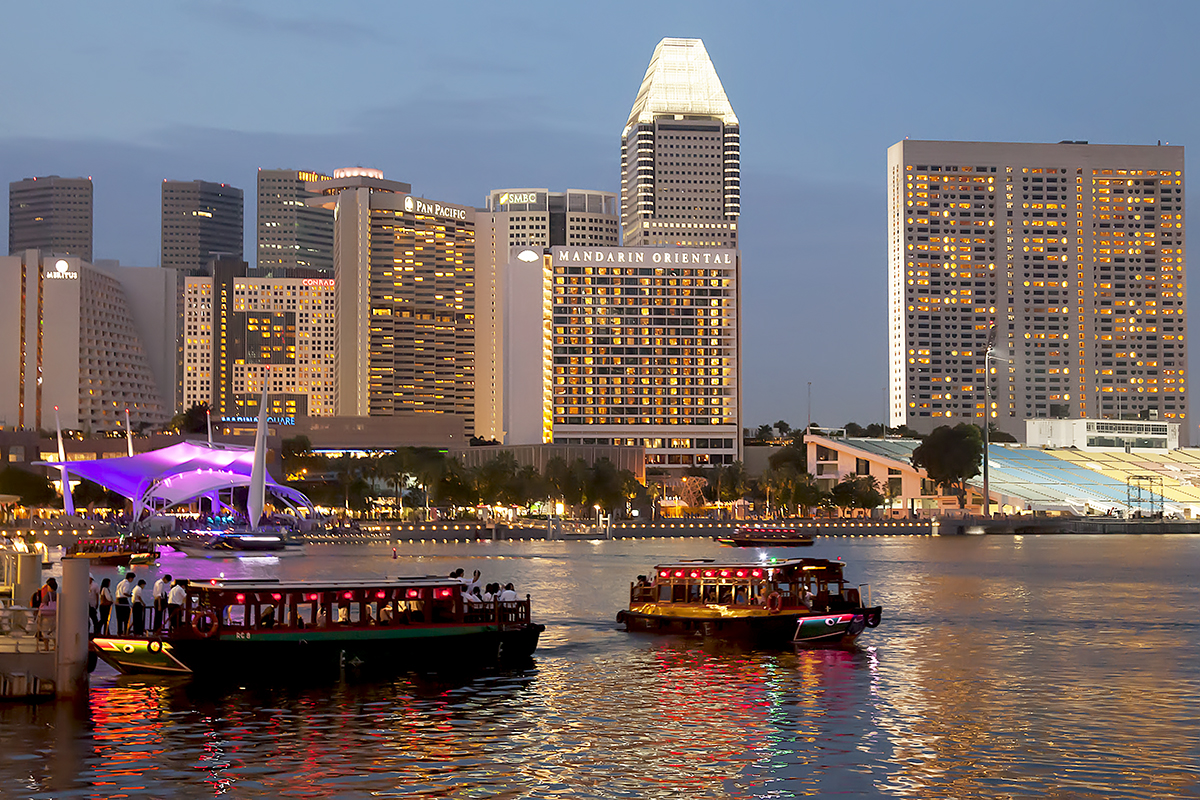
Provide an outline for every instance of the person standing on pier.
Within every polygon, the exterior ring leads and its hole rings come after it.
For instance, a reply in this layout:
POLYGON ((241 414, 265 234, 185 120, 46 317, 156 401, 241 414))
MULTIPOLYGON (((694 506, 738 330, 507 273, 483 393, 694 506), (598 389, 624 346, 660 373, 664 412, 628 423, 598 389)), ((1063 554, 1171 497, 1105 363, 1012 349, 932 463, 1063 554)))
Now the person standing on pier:
POLYGON ((89 575, 89 586, 88 590, 89 604, 89 619, 91 627, 91 633, 94 637, 100 633, 99 609, 101 590, 99 585, 95 582, 93 577, 89 575))
POLYGON ((130 572, 125 575, 123 580, 116 585, 115 592, 117 623, 117 636, 127 636, 131 611, 131 596, 134 586, 135 573, 130 572))
POLYGON ((44 640, 54 638, 56 630, 57 616, 57 580, 52 577, 47 579, 46 584, 38 591, 39 601, 37 612, 37 639, 44 640))
POLYGON ((171 586, 172 578, 171 574, 165 574, 154 583, 152 591, 153 612, 152 631, 162 631, 167 601, 167 594, 171 586))

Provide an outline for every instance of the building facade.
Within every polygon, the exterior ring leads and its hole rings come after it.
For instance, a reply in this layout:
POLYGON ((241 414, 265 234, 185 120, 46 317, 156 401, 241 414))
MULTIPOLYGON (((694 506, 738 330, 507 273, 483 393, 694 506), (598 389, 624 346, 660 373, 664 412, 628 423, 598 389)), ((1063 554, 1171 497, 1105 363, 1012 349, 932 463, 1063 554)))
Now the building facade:
POLYGON ((333 180, 310 183, 308 188, 322 196, 308 202, 334 210, 335 338, 335 413, 339 416, 389 416, 399 413, 453 414, 462 417, 468 435, 473 434, 475 349, 475 209, 412 196, 409 184, 386 180, 379 170, 352 168, 335 170, 333 180))
POLYGON ((738 461, 741 453, 740 258, 737 250, 681 248, 589 248, 555 247, 544 250, 515 248, 507 271, 505 424, 508 444, 614 445, 644 447, 647 468, 668 470, 738 461))
POLYGON ((93 258, 93 186, 91 178, 64 178, 53 175, 10 182, 9 223, 9 254, 19 254, 30 249, 37 249, 48 255, 75 256, 90 263, 93 258))
MULTIPOLYGON (((889 303, 889 422, 926 432, 939 425, 984 420, 988 338, 995 324, 988 417, 998 428, 1021 438, 1028 418, 1147 418, 1186 423, 1186 351, 1184 157, 1183 147, 1115 145, 902 141, 888 149, 889 303)), ((1187 443, 1187 424, 1181 424, 1181 442, 1187 443)))
POLYGON ((503 414, 504 356, 503 339, 505 270, 513 247, 542 248, 561 245, 582 246, 618 246, 620 233, 617 194, 599 191, 575 190, 551 192, 544 188, 492 190, 476 214, 475 327, 475 434, 481 438, 504 442, 503 414))
POLYGON ((307 189, 307 184, 315 181, 332 180, 330 176, 311 171, 259 169, 257 181, 257 269, 312 269, 333 277, 333 214, 331 209, 306 204, 316 195, 307 189))
POLYGON ((282 417, 325 416, 333 414, 334 279, 325 277, 249 277, 245 261, 223 259, 212 262, 207 275, 185 277, 185 363, 183 408, 205 402, 221 419, 255 419, 263 388, 269 393, 270 415, 282 417))
POLYGON ((701 40, 665 38, 657 45, 622 134, 621 157, 622 170, 621 205, 624 246, 671 246, 738 247, 737 224, 740 213, 740 139, 737 119, 701 40))
POLYGON ((0 414, 6 427, 53 429, 57 406, 63 428, 96 433, 123 429, 126 408, 133 426, 162 424, 170 415, 162 402, 122 284, 113 274, 73 256, 50 256, 31 249, 19 255, 0 257, 0 374, 7 376, 0 388, 0 414))
POLYGON ((161 219, 161 266, 185 271, 201 269, 215 258, 225 257, 243 258, 244 199, 242 190, 226 184, 197 180, 184 182, 164 180, 162 188, 161 219))

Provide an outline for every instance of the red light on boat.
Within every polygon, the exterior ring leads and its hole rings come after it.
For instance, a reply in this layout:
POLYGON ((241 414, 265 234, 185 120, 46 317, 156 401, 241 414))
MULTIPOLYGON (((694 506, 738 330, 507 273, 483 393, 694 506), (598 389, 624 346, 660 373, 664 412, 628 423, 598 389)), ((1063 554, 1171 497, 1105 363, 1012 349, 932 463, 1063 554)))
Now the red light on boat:
POLYGON ((308 599, 313 602, 315 602, 319 599, 319 595, 314 593, 315 594, 312 594, 308 595, 308 599))
POLYGON ((705 577, 712 577, 715 573, 711 570, 707 570, 703 573, 705 577))
POLYGON ((275 593, 277 594, 272 594, 272 599, 277 602, 281 600, 282 596, 281 594, 275 593))
POLYGON ((730 570, 722 570, 720 574, 722 578, 723 577, 729 577, 730 572, 728 571, 730 570))
POLYGON ((353 598, 353 592, 347 592, 343 593, 343 598, 348 600, 353 598))
POLYGON ((210 581, 210 585, 217 585, 218 581, 215 579, 211 579, 210 581))
POLYGON ((408 589, 406 592, 406 597, 411 599, 414 598, 419 598, 420 594, 420 591, 416 589, 408 589))
POLYGON ((677 570, 675 573, 675 577, 683 577, 684 573, 682 570, 677 570))
POLYGON ((237 594, 235 599, 237 603, 244 603, 245 601, 245 595, 243 594, 237 594))
POLYGON ((761 577, 762 573, 762 571, 757 569, 752 571, 752 577, 761 577))
POLYGON ((696 571, 691 571, 689 577, 694 578, 695 578, 699 577, 699 573, 696 571))
POLYGON ((386 597, 386 593, 385 592, 381 590, 376 592, 376 598, 381 600, 385 598, 386 597))
POLYGON ((452 594, 452 590, 448 588, 438 589, 436 594, 440 598, 449 598, 452 594))
POLYGON ((736 576, 740 578, 746 576, 746 572, 743 570, 739 570, 736 572, 736 576))

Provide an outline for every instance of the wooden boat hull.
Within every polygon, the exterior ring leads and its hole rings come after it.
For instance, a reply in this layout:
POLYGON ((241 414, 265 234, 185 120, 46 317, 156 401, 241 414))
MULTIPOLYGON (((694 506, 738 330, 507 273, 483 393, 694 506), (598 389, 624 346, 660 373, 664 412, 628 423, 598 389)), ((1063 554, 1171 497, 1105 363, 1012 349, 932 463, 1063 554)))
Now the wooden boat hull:
POLYGON ((200 543, 191 543, 179 541, 171 541, 166 543, 175 550, 188 556, 213 559, 278 557, 286 557, 304 555, 305 549, 304 544, 290 544, 280 548, 240 549, 213 547, 208 547, 200 543))
POLYGON ((808 645, 845 645, 851 643, 867 628, 877 626, 881 618, 881 607, 869 609, 856 609, 835 613, 789 613, 741 615, 690 615, 678 613, 657 613, 652 609, 620 611, 617 616, 618 623, 625 625, 627 631, 690 635, 741 641, 763 646, 808 645))
POLYGON ((132 563, 149 563, 158 559, 161 555, 159 551, 148 552, 138 551, 140 552, 90 553, 78 553, 64 557, 79 559, 85 559, 96 565, 109 566, 121 566, 132 563))
POLYGON ((735 534, 714 537, 714 540, 723 545, 738 547, 796 547, 811 546, 815 544, 815 539, 810 536, 777 537, 763 536, 743 536, 735 534))
POLYGON ((533 623, 499 626, 492 624, 341 630, 335 627, 297 630, 223 633, 210 639, 186 638, 159 640, 122 637, 96 637, 92 642, 92 653, 115 669, 126 674, 190 675, 197 678, 242 680, 252 677, 282 678, 330 674, 347 668, 366 673, 383 673, 409 670, 432 671, 458 671, 500 666, 519 666, 527 663, 535 651, 543 625, 533 623))

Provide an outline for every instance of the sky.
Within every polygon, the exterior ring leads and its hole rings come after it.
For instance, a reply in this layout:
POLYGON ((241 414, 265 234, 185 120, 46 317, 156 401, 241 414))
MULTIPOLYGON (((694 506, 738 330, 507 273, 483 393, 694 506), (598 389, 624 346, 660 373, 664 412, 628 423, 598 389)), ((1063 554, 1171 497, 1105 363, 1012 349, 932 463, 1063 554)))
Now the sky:
POLYGON ((1115 144, 1191 144, 1200 140, 1197 99, 1200 4, 1189 2, 856 2, 537 2, 426 4, 386 2, 130 2, 115 4, 80 2, 6 3, 0 10, 0 29, 8 31, 0 89, 0 181, 53 174, 94 178, 94 256, 147 267, 159 264, 160 181, 201 179, 233 184, 246 192, 246 255, 253 260, 257 168, 331 169, 355 165, 376 167, 427 197, 479 207, 490 189, 535 186, 619 191, 619 137, 654 48, 662 37, 702 38, 739 120, 742 146, 743 423, 839 424, 880 422, 886 412, 886 148, 902 139, 1055 142, 1066 139, 1115 144))

